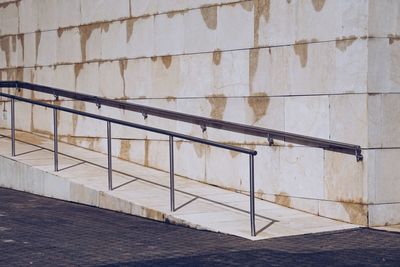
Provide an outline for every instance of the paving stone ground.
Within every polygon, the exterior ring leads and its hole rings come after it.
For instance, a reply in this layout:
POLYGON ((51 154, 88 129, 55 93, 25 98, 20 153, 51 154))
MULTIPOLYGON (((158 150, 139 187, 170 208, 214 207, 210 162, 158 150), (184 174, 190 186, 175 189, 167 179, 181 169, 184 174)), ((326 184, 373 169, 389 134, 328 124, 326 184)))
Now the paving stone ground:
POLYGON ((251 241, 237 237, 205 231, 201 231, 91 207, 47 198, 7 189, 0 188, 0 266, 209 266, 337 266, 353 265, 362 266, 400 266, 400 234, 363 228, 349 230, 280 238, 258 241, 251 241))

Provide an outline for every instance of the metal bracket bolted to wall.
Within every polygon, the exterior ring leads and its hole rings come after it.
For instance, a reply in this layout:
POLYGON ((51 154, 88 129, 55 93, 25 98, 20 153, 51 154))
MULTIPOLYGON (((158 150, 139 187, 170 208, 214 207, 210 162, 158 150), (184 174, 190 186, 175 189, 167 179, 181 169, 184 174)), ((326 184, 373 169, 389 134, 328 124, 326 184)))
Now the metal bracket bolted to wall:
POLYGON ((267 137, 268 145, 271 146, 275 143, 274 142, 273 138, 269 135, 267 135, 267 137))
POLYGON ((141 113, 144 119, 146 120, 148 118, 148 114, 142 111, 141 113))
POLYGON ((200 126, 203 133, 207 130, 207 128, 205 124, 201 124, 200 126))
POLYGON ((356 149, 355 152, 356 157, 357 161, 358 162, 363 160, 363 157, 360 146, 359 148, 356 149))

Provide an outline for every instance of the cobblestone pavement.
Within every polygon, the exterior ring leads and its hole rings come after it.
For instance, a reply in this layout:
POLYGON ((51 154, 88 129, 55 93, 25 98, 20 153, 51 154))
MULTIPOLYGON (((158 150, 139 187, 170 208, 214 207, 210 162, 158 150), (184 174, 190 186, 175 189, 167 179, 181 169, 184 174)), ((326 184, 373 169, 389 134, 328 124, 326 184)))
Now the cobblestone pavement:
POLYGON ((158 222, 105 210, 42 197, 7 189, 0 188, 0 266, 157 266, 265 266, 269 265, 326 266, 360 265, 377 266, 400 266, 400 234, 368 229, 359 229, 272 239, 259 241, 251 241, 232 236, 204 231, 195 230, 179 226, 158 222))

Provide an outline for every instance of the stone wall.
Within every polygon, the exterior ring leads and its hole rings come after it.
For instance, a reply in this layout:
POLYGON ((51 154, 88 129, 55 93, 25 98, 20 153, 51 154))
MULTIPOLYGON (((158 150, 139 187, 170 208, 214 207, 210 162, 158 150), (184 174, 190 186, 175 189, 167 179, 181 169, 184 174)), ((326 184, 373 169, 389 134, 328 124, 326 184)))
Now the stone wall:
MULTIPOLYGON (((102 114, 218 141, 256 149, 256 184, 257 196, 288 206, 329 217, 361 224, 379 225, 400 222, 400 171, 397 162, 400 158, 400 2, 395 0, 266 0, 243 1, 223 0, 117 0, 32 0, 0 1, 0 79, 5 80, 20 80, 198 115, 357 144, 363 147, 364 161, 357 163, 354 157, 312 148, 278 142, 270 148, 263 139, 210 129, 203 133, 198 126, 151 117, 144 120, 140 114, 115 110, 61 98, 59 104, 78 109, 102 114)), ((176 172, 180 175, 240 191, 248 192, 248 160, 245 156, 214 148, 176 140, 176 172)), ((113 151, 116 156, 156 168, 168 170, 168 142, 165 136, 114 126, 113 131, 113 151)), ((59 131, 61 140, 105 152, 105 124, 62 112, 59 131)), ((17 103, 17 128, 51 136, 52 110, 17 103)), ((25 96, 46 100, 53 100, 48 96, 24 91, 25 96)), ((9 122, 1 121, 0 126, 7 127, 9 122)))

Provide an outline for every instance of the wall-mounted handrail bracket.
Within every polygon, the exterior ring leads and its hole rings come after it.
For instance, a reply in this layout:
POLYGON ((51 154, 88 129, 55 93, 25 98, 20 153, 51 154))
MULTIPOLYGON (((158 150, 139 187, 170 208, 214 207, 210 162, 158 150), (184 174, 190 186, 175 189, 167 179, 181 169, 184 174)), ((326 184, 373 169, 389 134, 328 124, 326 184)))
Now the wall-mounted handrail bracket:
POLYGON ((270 134, 268 134, 267 137, 268 145, 270 146, 274 145, 274 141, 270 134))
POLYGON ((205 124, 200 124, 201 129, 203 133, 206 132, 207 128, 205 124))
POLYGON ((97 101, 96 100, 96 105, 99 110, 101 107, 101 103, 97 101))
POLYGON ((363 158, 362 151, 360 147, 358 147, 355 151, 356 158, 357 162, 359 162, 363 160, 363 158))
POLYGON ((145 120, 148 118, 148 114, 143 111, 141 113, 143 117, 144 121, 145 120))

